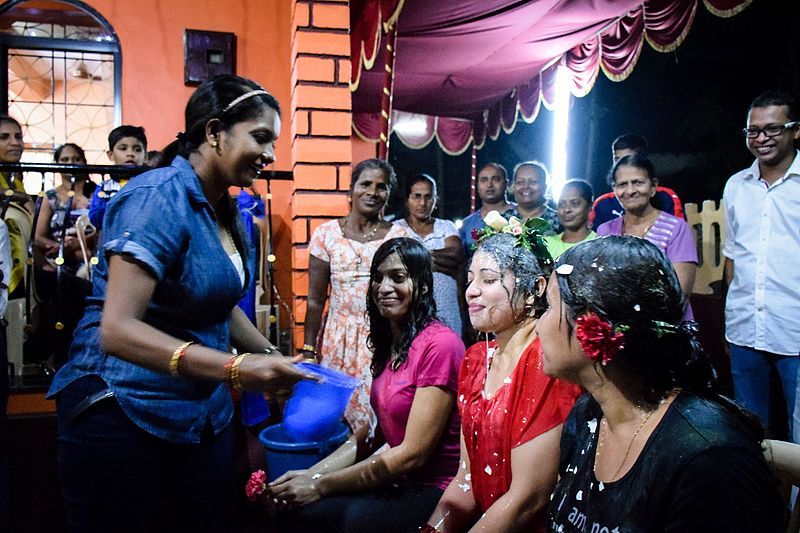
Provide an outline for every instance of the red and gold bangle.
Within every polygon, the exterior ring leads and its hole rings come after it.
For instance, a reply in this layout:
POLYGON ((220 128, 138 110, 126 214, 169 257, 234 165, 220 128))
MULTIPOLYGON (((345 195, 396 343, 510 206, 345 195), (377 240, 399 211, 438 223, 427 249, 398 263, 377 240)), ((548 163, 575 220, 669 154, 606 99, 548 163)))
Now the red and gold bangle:
POLYGON ((227 360, 224 365, 224 381, 229 388, 232 388, 232 384, 231 380, 232 374, 232 367, 235 361, 238 356, 236 355, 232 355, 227 360))
POLYGON ((251 353, 243 353, 243 354, 231 356, 225 364, 225 381, 229 388, 233 390, 240 391, 242 390, 242 386, 240 378, 239 367, 241 363, 251 353))
POLYGON ((187 341, 175 349, 170 360, 169 367, 170 374, 175 377, 180 377, 180 367, 179 369, 180 362, 186 353, 190 345, 195 343, 192 341, 187 341))

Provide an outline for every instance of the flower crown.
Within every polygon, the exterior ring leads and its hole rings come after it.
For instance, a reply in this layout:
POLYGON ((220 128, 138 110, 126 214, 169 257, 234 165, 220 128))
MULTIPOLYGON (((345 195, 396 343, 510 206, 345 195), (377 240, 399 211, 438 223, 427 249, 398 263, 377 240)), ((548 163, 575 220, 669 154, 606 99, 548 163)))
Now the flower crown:
POLYGON ((524 248, 532 253, 540 262, 544 266, 553 266, 553 260, 543 238, 544 232, 550 229, 549 223, 540 218, 533 218, 527 219, 523 222, 513 215, 507 221, 498 211, 492 210, 484 219, 486 226, 480 229, 473 229, 471 237, 476 241, 473 245, 473 250, 477 249, 482 241, 494 235, 504 233, 516 236, 516 246, 524 248))

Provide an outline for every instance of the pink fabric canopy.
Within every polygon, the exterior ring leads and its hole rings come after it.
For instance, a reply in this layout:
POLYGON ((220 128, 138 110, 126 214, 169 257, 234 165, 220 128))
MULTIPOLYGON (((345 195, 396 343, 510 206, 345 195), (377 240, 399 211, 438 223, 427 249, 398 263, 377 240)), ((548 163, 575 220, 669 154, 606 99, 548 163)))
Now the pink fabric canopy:
MULTIPOLYGON (((396 21, 397 29, 393 108, 399 111, 441 118, 429 121, 432 129, 422 136, 430 141, 435 135, 448 153, 461 153, 473 139, 464 135, 465 123, 446 121, 441 116, 473 120, 472 133, 479 148, 488 136, 495 139, 501 130, 512 131, 520 113, 526 122, 534 121, 543 102, 547 107, 553 100, 554 75, 559 64, 569 69, 573 95, 584 96, 591 90, 600 69, 613 81, 623 81, 633 70, 645 40, 657 51, 670 52, 681 44, 692 25, 699 0, 535 0, 512 2, 505 0, 464 0, 441 2, 426 0, 355 0, 351 3, 353 66, 351 83, 355 127, 363 137, 376 141, 374 124, 379 124, 380 103, 384 80, 384 68, 372 68, 377 61, 383 21, 396 21)), ((701 0, 714 15, 729 17, 741 11, 753 0, 701 0)))

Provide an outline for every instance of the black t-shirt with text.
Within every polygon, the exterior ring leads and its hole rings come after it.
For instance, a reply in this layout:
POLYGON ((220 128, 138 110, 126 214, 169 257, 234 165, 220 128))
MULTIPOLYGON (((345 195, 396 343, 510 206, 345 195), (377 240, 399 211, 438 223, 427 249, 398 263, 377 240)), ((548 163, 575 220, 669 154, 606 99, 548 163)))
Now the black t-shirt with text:
POLYGON ((608 483, 598 482, 594 474, 595 453, 602 412, 596 401, 587 393, 578 400, 564 426, 561 444, 560 479, 554 491, 548 512, 548 530, 555 533, 581 532, 594 533, 671 532, 778 532, 783 530, 783 505, 776 482, 763 458, 761 450, 731 413, 717 403, 683 392, 672 403, 632 467, 621 479, 608 483))

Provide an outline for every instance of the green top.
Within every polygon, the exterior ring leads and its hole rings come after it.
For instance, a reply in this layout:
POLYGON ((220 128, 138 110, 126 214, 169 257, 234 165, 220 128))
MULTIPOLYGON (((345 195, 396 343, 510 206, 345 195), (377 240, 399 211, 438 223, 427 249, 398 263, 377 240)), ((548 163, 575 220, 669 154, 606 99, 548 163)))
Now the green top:
POLYGON ((544 238, 547 248, 554 260, 556 259, 564 252, 568 249, 576 245, 596 238, 597 234, 593 231, 590 231, 586 238, 582 241, 574 243, 563 242, 562 238, 564 234, 563 232, 557 235, 549 236, 545 236, 544 238))

